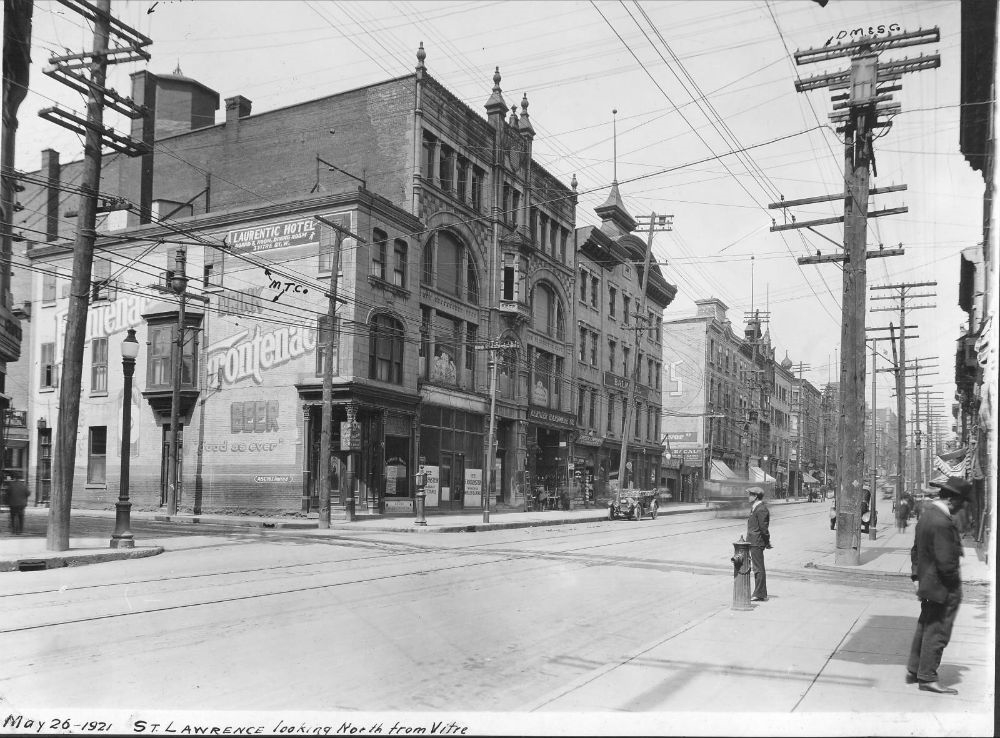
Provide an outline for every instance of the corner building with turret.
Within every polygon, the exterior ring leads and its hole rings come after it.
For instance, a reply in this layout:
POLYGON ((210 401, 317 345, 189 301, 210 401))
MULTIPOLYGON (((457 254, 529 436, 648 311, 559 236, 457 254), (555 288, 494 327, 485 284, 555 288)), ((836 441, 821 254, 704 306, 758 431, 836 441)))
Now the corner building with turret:
MULTIPOLYGON (((251 101, 239 95, 225 99, 224 121, 215 123, 219 94, 182 74, 133 74, 133 98, 152 112, 133 126, 132 137, 153 142, 152 154, 133 159, 105 155, 100 192, 107 212, 99 218, 84 363, 72 506, 111 507, 118 496, 122 448, 127 448, 132 507, 154 510, 166 503, 174 370, 180 362, 180 512, 307 513, 317 507, 326 332, 335 334, 330 480, 334 507, 353 497, 359 514, 412 514, 417 470, 427 473, 427 512, 480 508, 487 463, 494 469, 492 497, 499 505, 521 505, 534 484, 565 485, 567 454, 577 431, 574 326, 576 194, 532 159, 534 135, 527 96, 508 106, 498 68, 485 95, 485 116, 462 102, 428 73, 422 44, 413 74, 254 116, 251 101), (141 345, 131 397, 125 397, 120 345, 130 328, 141 345), (180 268, 187 279, 182 349, 178 350, 180 296, 170 287, 180 268), (496 360, 495 443, 488 449, 492 359, 496 360), (332 323, 326 309, 335 273, 339 303, 332 323), (132 403, 131 431, 122 427, 122 406, 132 403), (341 244, 340 265, 332 263, 334 241, 341 244)), ((28 236, 29 270, 14 288, 32 324, 28 361, 29 480, 38 505, 49 499, 63 349, 75 223, 69 215, 81 162, 59 163, 59 153, 46 150, 39 171, 25 175, 23 196, 43 205, 19 213, 15 226, 28 236)))

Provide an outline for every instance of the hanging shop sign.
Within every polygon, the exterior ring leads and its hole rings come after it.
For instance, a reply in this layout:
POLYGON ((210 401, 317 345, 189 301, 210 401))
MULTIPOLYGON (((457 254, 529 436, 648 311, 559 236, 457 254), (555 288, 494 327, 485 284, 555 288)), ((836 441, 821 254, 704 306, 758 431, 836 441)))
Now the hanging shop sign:
POLYGON ((357 451, 361 450, 362 441, 361 434, 361 425, 359 422, 344 421, 340 423, 341 451, 357 451))

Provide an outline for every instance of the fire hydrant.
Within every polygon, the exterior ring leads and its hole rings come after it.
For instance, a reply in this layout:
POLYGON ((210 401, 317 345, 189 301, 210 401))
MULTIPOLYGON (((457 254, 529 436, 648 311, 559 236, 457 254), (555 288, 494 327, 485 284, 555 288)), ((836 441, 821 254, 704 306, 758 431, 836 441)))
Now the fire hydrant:
POLYGON ((733 601, 730 609, 737 610, 753 610, 751 603, 750 575, 751 571, 750 552, 750 543, 745 541, 742 535, 738 541, 733 543, 735 551, 731 558, 734 568, 733 601))

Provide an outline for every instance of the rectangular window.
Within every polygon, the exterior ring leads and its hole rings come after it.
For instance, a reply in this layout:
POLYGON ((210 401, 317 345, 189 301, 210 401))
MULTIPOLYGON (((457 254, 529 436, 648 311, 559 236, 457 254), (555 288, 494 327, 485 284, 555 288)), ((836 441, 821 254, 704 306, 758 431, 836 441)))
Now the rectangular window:
POLYGON ((628 296, 623 295, 623 321, 625 325, 630 325, 630 300, 628 296))
POLYGON ((394 240, 394 248, 393 252, 394 256, 393 269, 393 284, 400 287, 405 288, 407 283, 407 263, 408 245, 406 241, 399 239, 394 240))
POLYGON ((599 334, 595 332, 591 334, 591 364, 594 368, 598 366, 598 350, 599 334))
POLYGON ((588 330, 584 328, 580 328, 580 350, 579 357, 581 362, 586 362, 586 348, 588 330))
POLYGON ((587 286, 589 281, 588 274, 585 269, 580 269, 580 300, 586 302, 586 298, 587 286))
POLYGON ((465 202, 468 196, 467 191, 469 162, 463 157, 458 157, 457 192, 459 199, 465 202))
POLYGON ((655 366, 655 386, 657 390, 661 390, 662 380, 662 366, 658 361, 655 366))
POLYGON ((582 386, 578 390, 578 415, 577 419, 578 425, 583 425, 586 394, 586 388, 582 386))
POLYGON ((566 229, 561 229, 560 234, 560 260, 562 263, 566 263, 567 256, 567 252, 568 232, 566 229))
POLYGON ((475 367, 477 350, 476 345, 478 341, 478 333, 476 324, 466 323, 466 330, 465 359, 465 367, 469 372, 474 371, 475 367))
POLYGON ((609 301, 608 305, 609 311, 609 316, 615 319, 616 313, 616 306, 617 292, 615 288, 609 286, 609 301))
POLYGON ((501 300, 512 301, 515 299, 516 269, 516 265, 511 262, 513 258, 510 254, 505 255, 505 263, 503 268, 501 300))
POLYGON ((518 190, 514 189, 512 193, 512 203, 511 224, 515 227, 517 227, 519 223, 519 211, 521 194, 518 190))
POLYGON ((591 284, 591 292, 590 299, 592 307, 597 308, 599 307, 598 303, 599 293, 599 279, 596 277, 592 277, 591 284))
POLYGON ((614 430, 614 418, 615 396, 609 394, 607 408, 607 420, 606 433, 613 434, 614 430))
POLYGON ((536 207, 531 207, 529 211, 529 231, 532 242, 538 245, 538 228, 539 214, 536 207))
POLYGON ((640 433, 641 429, 641 403, 637 402, 635 404, 635 427, 634 432, 637 439, 641 437, 640 433))
POLYGON ((559 227, 555 220, 553 219, 550 226, 550 235, 549 246, 553 258, 557 258, 557 241, 559 233, 559 227))
POLYGON ((44 272, 42 279, 42 300, 43 304, 51 304, 56 301, 57 291, 57 276, 53 273, 44 272))
POLYGON ((91 384, 91 393, 107 393, 108 366, 108 338, 94 338, 91 342, 92 365, 91 384))
POLYGON ((477 167, 473 167, 472 172, 472 182, 471 195, 472 205, 475 210, 481 211, 482 207, 482 193, 483 181, 485 176, 485 172, 477 167))
POLYGON ((609 371, 613 372, 615 371, 616 357, 616 342, 609 339, 609 365, 609 371))
POLYGON ((558 356, 555 360, 555 372, 552 393, 554 401, 550 406, 561 410, 561 386, 563 381, 564 367, 564 359, 558 356))
POLYGON ((501 220, 506 223, 511 222, 512 213, 511 210, 511 186, 505 182, 502 189, 502 207, 501 220))
POLYGON ((622 376, 628 378, 629 376, 628 372, 629 360, 630 349, 626 347, 623 347, 623 357, 622 372, 622 376))
POLYGON ((654 371, 654 361, 651 359, 647 359, 647 387, 654 387, 653 369, 654 371))
POLYGON ((596 427, 596 391, 592 391, 590 394, 588 427, 592 428, 596 427))
MULTIPOLYGON (((319 315, 317 321, 317 340, 315 353, 316 361, 316 376, 323 377, 325 372, 326 351, 328 338, 327 331, 330 324, 330 315, 319 315)), ((332 376, 339 376, 339 317, 334 320, 332 376)))
POLYGON ((92 286, 91 297, 91 301, 108 300, 112 300, 111 279, 111 262, 103 258, 95 257, 93 261, 91 282, 92 286))
MULTIPOLYGON (((340 231, 328 226, 322 225, 319 229, 319 247, 317 268, 319 274, 331 274, 333 270, 333 252, 338 243, 342 243, 343 235, 340 231)), ((346 215, 330 217, 330 220, 345 229, 350 228, 350 218, 346 215)), ((337 273, 341 276, 342 266, 338 264, 337 273)))
POLYGON ((656 317, 656 339, 657 343, 662 343, 662 322, 663 322, 661 317, 656 317))
POLYGON ((439 162, 440 166, 439 175, 439 181, 442 189, 448 191, 452 190, 454 182, 454 155, 452 150, 446 146, 441 146, 439 162))
POLYGON ((211 247, 206 247, 204 252, 203 275, 203 287, 207 288, 214 287, 222 287, 224 260, 225 255, 218 249, 211 247))
POLYGON ((89 431, 87 480, 88 484, 99 484, 106 482, 107 426, 90 426, 89 431))
POLYGON ((43 388, 53 388, 58 386, 58 377, 57 366, 55 363, 55 343, 41 343, 40 366, 40 386, 43 388))
POLYGON ((383 280, 385 280, 386 275, 387 241, 387 237, 386 233, 378 229, 374 229, 372 235, 372 242, 370 246, 371 252, 371 275, 383 280))
POLYGON ((170 371, 173 336, 173 326, 167 325, 149 326, 149 334, 147 372, 147 388, 152 389, 160 389, 172 387, 172 376, 170 371))
POLYGON ((538 248, 543 252, 547 250, 548 244, 548 226, 549 220, 547 216, 543 214, 539 214, 539 219, 538 248))
POLYGON ((423 135, 423 177, 429 180, 433 178, 434 164, 434 159, 436 144, 436 139, 431 134, 424 132, 423 135))

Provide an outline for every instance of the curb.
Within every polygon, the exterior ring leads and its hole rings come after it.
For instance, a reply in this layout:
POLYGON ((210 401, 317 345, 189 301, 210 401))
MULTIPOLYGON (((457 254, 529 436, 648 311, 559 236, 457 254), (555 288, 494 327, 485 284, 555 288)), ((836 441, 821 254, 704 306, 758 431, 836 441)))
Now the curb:
POLYGON ((43 570, 92 564, 118 560, 145 558, 163 553, 164 549, 158 546, 149 546, 130 549, 122 549, 85 553, 45 554, 9 560, 0 560, 0 572, 43 570))

